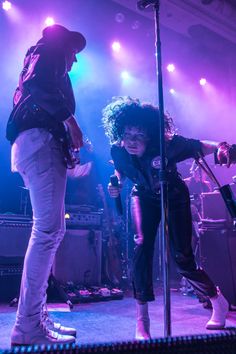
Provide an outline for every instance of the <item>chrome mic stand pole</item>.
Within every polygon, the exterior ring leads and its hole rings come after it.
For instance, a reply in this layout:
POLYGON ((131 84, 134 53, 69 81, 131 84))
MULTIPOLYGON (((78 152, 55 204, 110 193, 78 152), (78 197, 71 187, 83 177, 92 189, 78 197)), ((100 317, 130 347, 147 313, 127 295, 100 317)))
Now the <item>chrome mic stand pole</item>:
POLYGON ((127 279, 131 280, 130 279, 129 262, 129 239, 128 234, 129 236, 129 195, 130 189, 129 191, 129 186, 127 183, 126 187, 125 206, 125 234, 126 238, 125 243, 126 246, 125 251, 126 269, 126 273, 127 279))
POLYGON ((130 269, 129 250, 129 202, 129 194, 130 190, 127 182, 125 193, 126 191, 125 198, 125 212, 123 222, 123 245, 122 249, 123 257, 123 280, 127 281, 126 282, 126 285, 130 283, 130 278, 131 280, 130 273, 130 269))
POLYGON ((163 274, 164 296, 164 336, 171 336, 171 310, 170 293, 169 270, 169 261, 170 255, 169 246, 168 223, 167 225, 168 215, 168 203, 166 167, 165 138, 164 104, 163 93, 162 66, 160 31, 160 12, 159 14, 160 6, 160 0, 139 0, 137 5, 140 10, 143 10, 151 5, 154 7, 155 27, 156 43, 156 64, 158 84, 159 113, 159 117, 156 118, 160 120, 160 157, 161 161, 159 174, 160 178, 161 202, 161 223, 160 232, 162 240, 162 251, 161 249, 163 264, 162 270, 163 274))

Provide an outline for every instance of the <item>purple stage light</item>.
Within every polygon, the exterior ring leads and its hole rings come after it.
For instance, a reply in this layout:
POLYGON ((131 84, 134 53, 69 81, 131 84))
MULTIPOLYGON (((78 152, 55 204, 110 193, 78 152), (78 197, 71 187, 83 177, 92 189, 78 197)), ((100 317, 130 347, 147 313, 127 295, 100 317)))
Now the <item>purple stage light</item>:
POLYGON ((121 78, 125 81, 129 80, 130 79, 130 75, 128 71, 122 71, 121 74, 121 78))
POLYGON ((47 17, 45 21, 45 24, 48 26, 52 26, 55 22, 53 18, 51 17, 47 17))
POLYGON ((134 21, 131 27, 133 30, 136 30, 140 28, 140 23, 137 19, 136 21, 134 21))
POLYGON ((118 23, 123 23, 125 19, 125 15, 122 13, 117 13, 115 16, 115 21, 118 23))
POLYGON ((176 91, 172 88, 168 91, 172 94, 175 94, 176 91))
POLYGON ((5 11, 9 11, 10 10, 12 6, 11 2, 7 1, 5 1, 2 3, 2 7, 5 11))
POLYGON ((118 53, 118 51, 119 53, 121 49, 121 45, 120 42, 116 41, 115 40, 112 44, 112 49, 113 51, 118 53))
POLYGON ((174 72, 175 68, 174 64, 168 64, 167 67, 168 72, 174 72))
POLYGON ((201 86, 205 86, 207 82, 208 81, 204 78, 201 78, 199 81, 199 82, 201 86))

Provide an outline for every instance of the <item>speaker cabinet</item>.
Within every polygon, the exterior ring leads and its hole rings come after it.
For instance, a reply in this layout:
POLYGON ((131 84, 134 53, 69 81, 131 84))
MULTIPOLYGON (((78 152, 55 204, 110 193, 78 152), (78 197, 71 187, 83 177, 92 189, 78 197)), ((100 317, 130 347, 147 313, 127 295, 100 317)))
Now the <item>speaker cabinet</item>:
POLYGON ((0 257, 0 290, 1 288, 0 295, 0 302, 9 302, 13 300, 14 298, 18 298, 19 297, 20 289, 21 278, 22 274, 24 257, 0 257))
POLYGON ((57 251, 53 267, 53 274, 56 280, 64 284, 71 281, 76 284, 89 285, 99 285, 101 282, 101 260, 102 238, 102 233, 100 230, 86 229, 68 229, 57 251))
POLYGON ((27 247, 31 233, 32 226, 31 222, 9 221, 9 219, 5 219, 1 218, 0 227, 0 295, 0 302, 8 302, 19 296, 24 257, 27 247))
POLYGON ((202 200, 202 204, 203 218, 206 219, 214 219, 212 220, 221 219, 229 219, 230 217, 229 213, 224 202, 220 192, 210 192, 208 193, 202 193, 201 196, 202 200))
POLYGON ((31 223, 13 223, 5 221, 0 222, 0 257, 24 257, 26 252, 27 247, 31 233, 32 225, 31 223))
POLYGON ((201 256, 201 265, 203 268, 209 275, 215 284, 220 287, 220 288, 231 305, 236 305, 236 230, 231 230, 224 229, 220 230, 201 230, 200 242, 201 256))

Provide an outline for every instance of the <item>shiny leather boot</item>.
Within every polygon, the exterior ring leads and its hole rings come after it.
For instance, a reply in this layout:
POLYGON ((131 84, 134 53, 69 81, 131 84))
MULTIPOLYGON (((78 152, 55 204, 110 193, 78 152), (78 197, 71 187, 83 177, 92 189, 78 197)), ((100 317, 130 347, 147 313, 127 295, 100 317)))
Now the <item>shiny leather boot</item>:
POLYGON ((138 340, 147 340, 151 339, 150 332, 150 322, 148 310, 148 303, 145 303, 141 304, 137 302, 136 305, 137 316, 136 329, 135 339, 138 340))
POLYGON ((228 302, 220 291, 221 290, 217 289, 217 294, 215 297, 211 298, 210 299, 212 306, 213 310, 212 315, 209 321, 207 322, 206 327, 208 329, 215 330, 224 328, 225 326, 226 317, 229 310, 229 306, 228 302))

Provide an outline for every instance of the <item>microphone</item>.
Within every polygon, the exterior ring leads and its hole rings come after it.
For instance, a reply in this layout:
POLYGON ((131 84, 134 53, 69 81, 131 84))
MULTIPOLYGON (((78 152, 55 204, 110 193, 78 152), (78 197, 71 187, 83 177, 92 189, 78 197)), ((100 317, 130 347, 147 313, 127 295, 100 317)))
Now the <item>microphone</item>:
POLYGON ((153 4, 157 3, 158 0, 139 0, 137 3, 137 7, 139 10, 143 10, 150 6, 151 5, 155 5, 153 4))
MULTIPOLYGON (((121 200, 121 196, 119 194, 119 196, 115 198, 115 202, 116 208, 118 214, 121 215, 123 214, 123 209, 121 200)), ((115 175, 111 175, 110 178, 110 182, 112 186, 116 187, 120 186, 119 185, 118 177, 115 175)))

